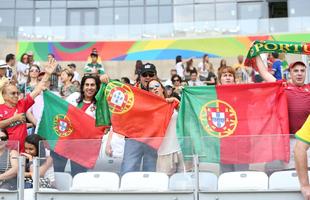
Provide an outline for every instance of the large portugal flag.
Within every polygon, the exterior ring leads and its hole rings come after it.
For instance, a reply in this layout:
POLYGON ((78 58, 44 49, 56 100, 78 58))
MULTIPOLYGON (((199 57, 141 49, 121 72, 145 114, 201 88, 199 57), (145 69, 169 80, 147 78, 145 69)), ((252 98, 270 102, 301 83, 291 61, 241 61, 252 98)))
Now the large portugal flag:
POLYGON ((184 155, 195 153, 201 156, 199 157, 206 162, 229 164, 235 164, 269 162, 275 160, 282 160, 287 162, 289 159, 289 135, 287 103, 286 97, 281 83, 263 83, 261 84, 251 84, 216 86, 187 87, 183 90, 181 103, 177 125, 177 131, 182 150, 184 155))
POLYGON ((101 145, 101 139, 104 132, 104 127, 95 127, 95 119, 88 115, 80 109, 75 107, 59 97, 48 91, 43 92, 44 108, 41 120, 39 125, 38 134, 45 138, 49 142, 50 148, 60 155, 72 160, 87 168, 93 168, 98 157, 101 145))
POLYGON ((102 84, 101 88, 96 97, 97 101, 96 120, 97 125, 112 125, 114 132, 121 134, 129 138, 132 138, 145 143, 156 149, 158 149, 164 136, 174 110, 176 103, 167 103, 164 99, 144 90, 121 83, 117 81, 112 81, 107 84, 102 84))

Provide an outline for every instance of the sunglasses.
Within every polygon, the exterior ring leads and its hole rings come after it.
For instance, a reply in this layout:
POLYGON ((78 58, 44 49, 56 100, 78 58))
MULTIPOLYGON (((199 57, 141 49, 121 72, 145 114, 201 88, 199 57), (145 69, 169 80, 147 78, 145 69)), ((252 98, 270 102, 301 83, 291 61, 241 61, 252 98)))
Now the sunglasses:
POLYGON ((148 77, 147 76, 151 77, 151 78, 155 76, 155 74, 153 73, 144 73, 140 76, 144 77, 148 77))
POLYGON ((180 80, 179 79, 176 79, 172 80, 172 82, 180 82, 180 80))
POLYGON ((152 89, 159 88, 161 86, 158 82, 157 84, 152 85, 154 86, 149 86, 149 90, 154 90, 152 89))
POLYGON ((30 70, 30 72, 41 72, 39 70, 35 69, 34 70, 30 70))
POLYGON ((8 139, 8 137, 6 136, 1 136, 0 139, 0 141, 7 141, 8 139))

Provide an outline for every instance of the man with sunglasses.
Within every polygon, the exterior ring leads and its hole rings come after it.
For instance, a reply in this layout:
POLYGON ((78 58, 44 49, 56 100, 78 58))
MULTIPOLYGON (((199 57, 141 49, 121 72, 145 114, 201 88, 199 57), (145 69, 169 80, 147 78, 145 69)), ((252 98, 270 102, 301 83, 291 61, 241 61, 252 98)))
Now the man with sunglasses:
POLYGON ((150 80, 154 78, 157 78, 157 73, 155 65, 150 63, 147 63, 143 65, 140 71, 140 83, 136 86, 144 90, 147 90, 147 85, 150 80))
POLYGON ((25 114, 28 109, 34 104, 34 98, 40 94, 42 90, 46 89, 46 83, 49 79, 50 76, 58 64, 54 61, 56 60, 51 60, 48 65, 45 69, 45 74, 41 82, 38 83, 33 91, 23 99, 19 100, 19 90, 15 85, 9 84, 4 87, 2 93, 4 101, 4 104, 0 104, 0 129, 6 129, 9 135, 10 140, 19 141, 19 147, 21 152, 24 152, 24 145, 25 139, 27 135, 27 127, 25 114))
MULTIPOLYGON (((140 171, 141 167, 143 171, 156 171, 157 151, 146 144, 129 138, 125 138, 125 146, 122 164, 121 165, 121 176, 128 172, 140 171)), ((155 65, 147 63, 142 66, 140 73, 140 83, 136 86, 144 90, 147 90, 147 85, 149 81, 157 77, 157 73, 155 65)))

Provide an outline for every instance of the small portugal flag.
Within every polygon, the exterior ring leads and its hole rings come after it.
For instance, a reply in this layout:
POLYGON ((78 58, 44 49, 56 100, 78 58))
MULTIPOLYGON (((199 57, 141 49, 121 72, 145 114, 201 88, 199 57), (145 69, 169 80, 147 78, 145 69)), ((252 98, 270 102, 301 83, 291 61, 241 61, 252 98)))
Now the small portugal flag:
POLYGON ((190 155, 194 153, 200 155, 201 160, 205 162, 229 164, 239 164, 269 162, 275 160, 289 161, 289 135, 287 103, 286 96, 281 83, 263 83, 261 84, 246 84, 215 86, 186 87, 183 91, 182 96, 182 100, 178 117, 177 130, 181 148, 184 155, 190 155))
POLYGON ((44 91, 43 95, 44 103, 44 107, 42 117, 39 125, 38 134, 45 138, 49 142, 50 148, 60 155, 72 160, 87 168, 93 168, 98 157, 101 145, 101 139, 104 132, 104 127, 95 127, 95 119, 88 115, 80 109, 75 107, 59 97, 48 91, 44 91))
POLYGON ((170 121, 173 111, 176 106, 176 103, 167 103, 165 99, 157 96, 151 93, 138 88, 134 87, 116 81, 112 81, 107 84, 102 84, 101 88, 96 97, 97 101, 96 120, 97 125, 105 126, 112 125, 114 131, 127 137, 132 138, 145 143, 154 148, 158 149, 161 143, 162 139, 165 135, 167 126, 170 121))

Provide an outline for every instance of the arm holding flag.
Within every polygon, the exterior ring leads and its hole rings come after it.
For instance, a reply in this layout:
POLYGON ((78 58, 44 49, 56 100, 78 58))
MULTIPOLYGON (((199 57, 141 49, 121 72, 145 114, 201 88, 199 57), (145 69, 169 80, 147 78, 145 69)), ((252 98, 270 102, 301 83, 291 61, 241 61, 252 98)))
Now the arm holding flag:
POLYGON ((272 74, 268 72, 267 67, 265 66, 263 61, 260 55, 257 55, 256 58, 256 62, 259 73, 265 81, 270 82, 275 82, 276 80, 276 79, 272 74))

